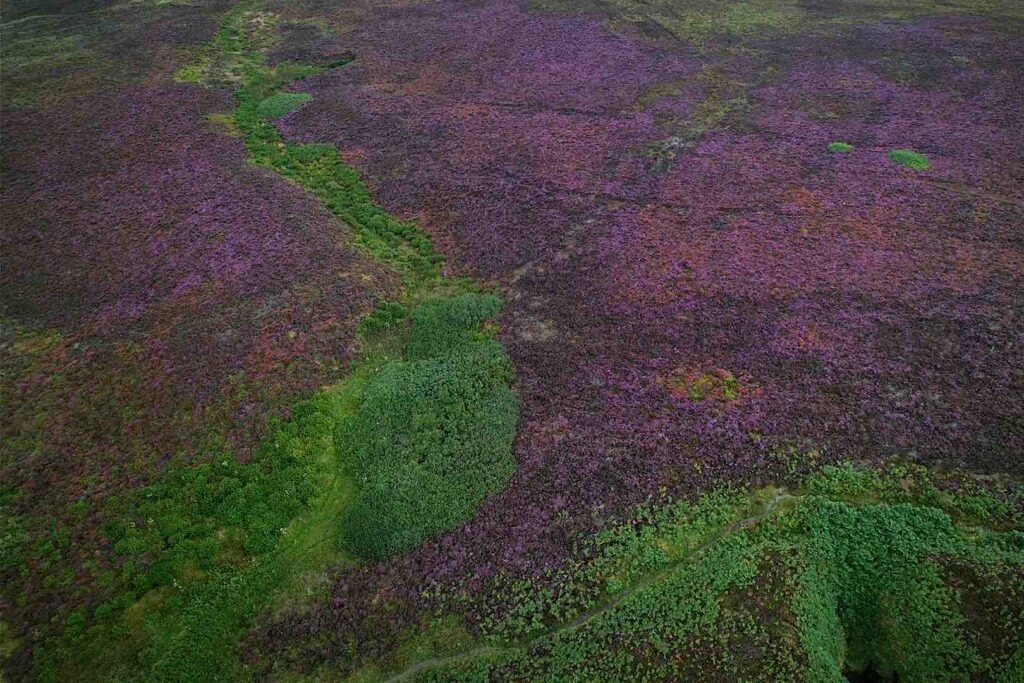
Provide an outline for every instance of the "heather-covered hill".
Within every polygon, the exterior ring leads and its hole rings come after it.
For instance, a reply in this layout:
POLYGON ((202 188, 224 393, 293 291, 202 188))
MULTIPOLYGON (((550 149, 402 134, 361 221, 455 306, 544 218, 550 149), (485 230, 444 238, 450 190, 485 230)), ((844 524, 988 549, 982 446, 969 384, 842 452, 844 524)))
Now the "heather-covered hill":
POLYGON ((47 9, 15 3, 3 7, 3 414, 4 666, 13 678, 324 678, 458 680, 836 680, 845 669, 915 680, 1013 680, 1024 673, 1024 548, 1020 481, 1024 448, 1024 75, 1024 12, 1011 0, 612 2, 297 2, 245 0, 237 4, 130 3, 47 9))

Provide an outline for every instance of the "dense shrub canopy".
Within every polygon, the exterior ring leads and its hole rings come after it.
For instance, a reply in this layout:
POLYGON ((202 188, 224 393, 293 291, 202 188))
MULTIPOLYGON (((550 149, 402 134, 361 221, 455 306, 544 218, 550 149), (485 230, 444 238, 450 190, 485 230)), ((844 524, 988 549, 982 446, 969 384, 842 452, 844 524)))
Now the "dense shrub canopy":
POLYGON ((512 447, 518 411, 517 398, 509 387, 513 369, 499 344, 481 332, 480 323, 497 314, 500 304, 496 297, 466 294, 457 297, 429 299, 414 310, 406 360, 390 363, 369 382, 357 415, 338 429, 346 469, 362 487, 344 524, 343 539, 346 547, 359 556, 382 557, 401 551, 468 518, 485 496, 501 488, 514 471, 512 447))

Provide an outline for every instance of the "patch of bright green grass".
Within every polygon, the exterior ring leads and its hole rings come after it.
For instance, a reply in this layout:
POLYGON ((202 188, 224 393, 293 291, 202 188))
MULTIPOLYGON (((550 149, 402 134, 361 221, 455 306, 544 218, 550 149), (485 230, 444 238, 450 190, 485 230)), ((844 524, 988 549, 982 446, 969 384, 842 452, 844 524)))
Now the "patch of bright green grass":
POLYGON ((839 153, 844 154, 854 152, 855 147, 849 143, 836 141, 838 142, 833 142, 828 145, 828 151, 835 153, 839 153))
POLYGON ((253 162, 267 167, 311 191, 334 214, 352 228, 356 235, 357 243, 375 257, 392 265, 404 276, 405 283, 412 293, 427 287, 445 286, 440 274, 441 256, 435 252, 426 234, 416 224, 397 220, 373 202, 370 192, 355 170, 344 163, 334 146, 326 144, 300 144, 285 142, 278 131, 260 112, 260 104, 279 93, 284 85, 321 72, 324 68, 285 63, 275 68, 250 67, 238 94, 239 106, 235 114, 235 122, 245 141, 253 162))
POLYGON ((257 112, 266 119, 274 119, 279 118, 293 111, 311 99, 311 95, 304 93, 279 92, 262 100, 256 107, 257 112))
MULTIPOLYGON (((510 387, 512 367, 500 345, 484 330, 483 322, 497 314, 501 304, 496 298, 465 291, 468 285, 443 278, 440 273, 440 258, 421 229, 414 224, 395 220, 373 202, 368 189, 355 171, 343 163, 335 147, 326 144, 287 144, 260 111, 262 104, 278 96, 284 85, 320 72, 323 68, 285 63, 274 68, 250 67, 243 80, 235 120, 256 163, 264 165, 308 189, 355 231, 359 245, 403 274, 412 308, 408 344, 404 358, 389 364, 368 384, 358 412, 337 431, 345 452, 345 468, 360 489, 343 525, 342 540, 349 552, 366 557, 383 557, 406 549, 469 518, 484 497, 500 488, 515 469, 511 451, 518 414, 518 402, 510 387)), ((366 322, 367 329, 390 329, 399 323, 407 306, 390 305, 366 322)))
POLYGON ((292 420, 281 424, 248 464, 239 463, 226 451, 195 467, 172 467, 152 485, 107 502, 105 533, 121 559, 121 570, 109 579, 115 589, 113 598, 68 626, 62 638, 50 642, 37 653, 44 679, 61 680, 129 679, 145 670, 158 680, 211 680, 219 673, 228 676, 234 663, 233 650, 239 636, 272 597, 306 571, 344 561, 333 540, 352 495, 352 483, 338 476, 338 457, 333 441, 333 428, 355 405, 354 397, 375 365, 369 360, 340 385, 296 406, 292 420))
POLYGON ((913 150, 907 149, 893 149, 888 154, 888 158, 893 162, 906 167, 916 170, 926 170, 929 166, 929 162, 926 156, 913 150))

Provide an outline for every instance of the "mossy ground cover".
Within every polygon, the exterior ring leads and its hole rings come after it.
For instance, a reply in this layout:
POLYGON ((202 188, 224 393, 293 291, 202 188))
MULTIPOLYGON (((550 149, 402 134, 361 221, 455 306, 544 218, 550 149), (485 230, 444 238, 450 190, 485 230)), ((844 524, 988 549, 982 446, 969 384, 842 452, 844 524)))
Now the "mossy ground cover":
POLYGON ((908 149, 893 149, 888 154, 889 160, 899 165, 915 170, 927 170, 929 167, 929 162, 926 156, 916 151, 908 149))
POLYGON ((270 119, 278 118, 287 114, 296 109, 312 98, 306 93, 286 93, 282 92, 268 97, 261 101, 257 106, 258 113, 265 118, 270 119))
POLYGON ((469 518, 485 496, 501 489, 516 467, 511 453, 518 413, 518 399, 509 387, 514 372, 500 345, 480 329, 480 324, 497 315, 500 302, 493 296, 466 294, 456 297, 428 298, 413 311, 405 360, 389 364, 365 390, 361 408, 344 433, 346 472, 360 485, 359 493, 345 521, 343 546, 360 557, 385 557, 407 550, 469 518))
POLYGON ((853 152, 855 148, 853 145, 845 142, 831 142, 827 147, 829 151, 834 153, 845 154, 853 152))

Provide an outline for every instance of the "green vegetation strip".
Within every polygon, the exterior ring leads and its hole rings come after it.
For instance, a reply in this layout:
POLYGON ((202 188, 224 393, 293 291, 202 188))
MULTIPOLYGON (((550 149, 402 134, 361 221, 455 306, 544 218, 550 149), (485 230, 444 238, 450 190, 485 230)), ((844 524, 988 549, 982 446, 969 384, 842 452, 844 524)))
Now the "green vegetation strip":
POLYGON ((107 534, 121 561, 102 581, 111 598, 93 610, 75 612, 65 621, 63 633, 35 650, 42 680, 244 680, 252 677, 234 655, 239 639, 259 613, 314 595, 328 570, 365 557, 383 557, 407 549, 470 518, 485 496, 501 489, 514 470, 512 444, 518 417, 518 399, 510 387, 514 370, 487 321, 497 315, 501 301, 466 281, 453 281, 440 275, 441 258, 417 225, 395 220, 373 202, 368 189, 332 146, 286 143, 270 122, 309 100, 309 95, 281 91, 285 85, 341 64, 320 67, 290 63, 265 67, 261 51, 269 42, 265 21, 252 21, 252 3, 244 0, 228 14, 213 43, 178 78, 198 83, 235 83, 238 87, 233 129, 243 137, 252 160, 303 186, 353 230, 358 245, 401 273, 406 290, 402 301, 384 303, 361 324, 362 358, 340 383, 295 406, 291 420, 274 427, 274 434, 245 465, 238 462, 226 444, 208 444, 203 465, 171 467, 153 485, 106 503, 107 534))
POLYGON ((438 297, 425 300, 413 312, 405 360, 388 364, 372 381, 363 395, 363 402, 344 435, 346 469, 361 488, 343 528, 344 547, 357 556, 384 557, 405 550, 468 519, 486 495, 502 488, 516 467, 511 453, 518 413, 518 399, 509 386, 513 376, 512 366, 501 347, 479 326, 497 314, 501 302, 494 296, 465 294, 455 297, 438 297))

